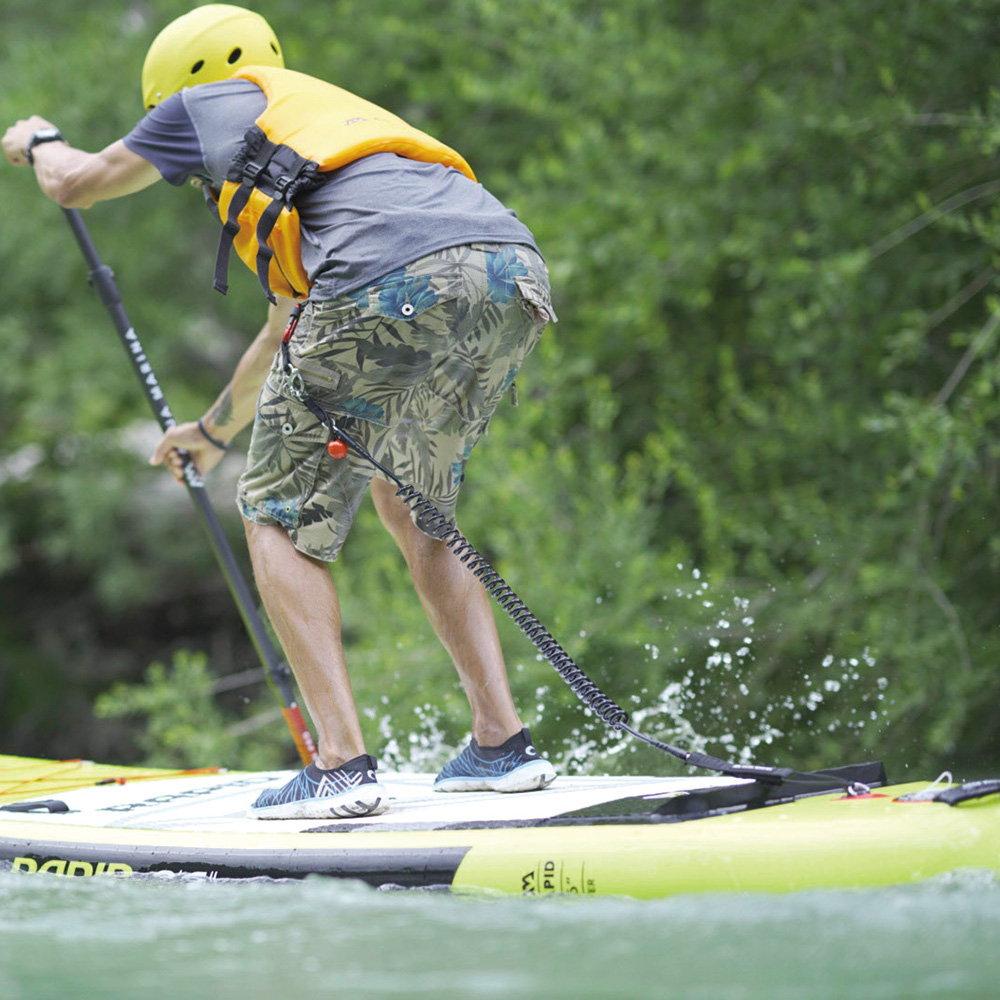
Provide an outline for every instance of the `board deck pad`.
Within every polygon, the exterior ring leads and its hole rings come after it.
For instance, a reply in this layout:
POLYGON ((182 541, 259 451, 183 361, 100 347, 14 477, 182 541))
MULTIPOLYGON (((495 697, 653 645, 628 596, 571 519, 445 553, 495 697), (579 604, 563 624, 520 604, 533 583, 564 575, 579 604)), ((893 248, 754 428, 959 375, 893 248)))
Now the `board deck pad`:
POLYGON ((263 789, 278 787, 292 778, 296 771, 248 772, 213 770, 197 773, 118 769, 80 761, 26 770, 22 777, 0 768, 0 807, 6 803, 4 789, 15 790, 19 800, 40 803, 35 811, 14 813, 19 819, 116 828, 249 832, 278 831, 304 832, 323 824, 323 832, 358 830, 401 830, 455 828, 467 824, 524 825, 627 798, 661 798, 696 789, 746 783, 742 779, 561 776, 547 790, 507 794, 491 792, 440 793, 433 789, 434 773, 379 772, 379 779, 391 799, 388 812, 354 819, 259 820, 248 815, 249 807, 263 789))

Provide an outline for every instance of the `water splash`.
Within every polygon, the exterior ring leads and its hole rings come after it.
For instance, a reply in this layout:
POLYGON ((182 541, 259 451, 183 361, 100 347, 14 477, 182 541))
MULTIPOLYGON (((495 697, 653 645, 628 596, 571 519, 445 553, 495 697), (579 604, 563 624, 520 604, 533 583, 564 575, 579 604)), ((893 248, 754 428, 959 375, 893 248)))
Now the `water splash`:
MULTIPOLYGON (((690 666, 679 681, 670 681, 653 702, 640 708, 633 714, 663 738, 745 762, 756 761, 762 748, 772 756, 776 746, 791 739, 845 730, 856 734, 874 722, 887 718, 884 702, 889 680, 878 674, 878 661, 868 647, 853 655, 841 655, 829 650, 816 654, 816 666, 805 665, 797 677, 783 680, 784 692, 777 696, 764 688, 773 671, 762 652, 771 637, 758 623, 749 598, 737 595, 726 598, 710 593, 709 581, 695 569, 690 589, 677 588, 675 595, 689 601, 699 597, 701 607, 712 612, 701 625, 707 648, 701 660, 690 666)), ((699 655, 677 645, 672 651, 681 664, 699 655)), ((652 644, 644 646, 650 659, 659 657, 659 650, 652 644)))
POLYGON ((439 771, 457 749, 448 742, 442 725, 440 708, 429 703, 414 707, 415 725, 395 727, 391 714, 385 713, 379 716, 378 725, 380 744, 378 755, 380 766, 386 769, 406 773, 433 773, 439 771), (397 728, 402 736, 402 743, 397 733, 397 728))
MULTIPOLYGON (((795 678, 783 677, 781 695, 766 686, 773 671, 766 649, 780 627, 760 625, 748 597, 716 593, 702 571, 693 569, 688 583, 677 584, 662 600, 686 603, 682 637, 669 644, 672 625, 661 620, 665 635, 637 641, 644 665, 659 664, 668 680, 652 693, 647 688, 628 700, 632 722, 641 732, 680 747, 711 753, 742 763, 771 763, 793 752, 793 748, 839 733, 856 741, 864 729, 887 721, 886 696, 889 680, 879 674, 877 659, 868 647, 852 655, 825 650, 814 655, 795 678)), ((633 756, 648 765, 650 751, 617 733, 610 733, 586 711, 586 722, 568 735, 559 763, 568 773, 598 773, 612 765, 620 771, 633 756)))

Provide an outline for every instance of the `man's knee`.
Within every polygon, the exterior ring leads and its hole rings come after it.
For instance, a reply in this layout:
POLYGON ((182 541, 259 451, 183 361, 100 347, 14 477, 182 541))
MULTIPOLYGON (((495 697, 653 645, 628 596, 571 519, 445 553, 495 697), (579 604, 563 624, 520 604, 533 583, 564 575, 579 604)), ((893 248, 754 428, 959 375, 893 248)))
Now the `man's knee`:
POLYGON ((414 523, 408 505, 397 495, 393 486, 381 480, 372 480, 372 494, 376 509, 385 528, 390 532, 411 568, 437 558, 446 547, 444 542, 421 531, 414 523))

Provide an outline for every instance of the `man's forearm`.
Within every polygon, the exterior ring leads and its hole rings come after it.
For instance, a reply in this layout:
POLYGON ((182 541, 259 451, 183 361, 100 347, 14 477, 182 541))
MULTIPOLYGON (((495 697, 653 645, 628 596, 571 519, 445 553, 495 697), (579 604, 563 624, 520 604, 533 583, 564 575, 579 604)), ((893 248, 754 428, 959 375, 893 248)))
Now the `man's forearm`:
MULTIPOLYGON (((152 164, 128 149, 120 139, 97 153, 90 153, 59 140, 36 145, 31 155, 37 181, 43 193, 65 208, 87 208, 96 202, 119 197, 139 191, 159 179, 159 172, 152 164)), ((38 132, 56 129, 53 124, 40 116, 34 115, 11 125, 2 136, 3 151, 10 163, 16 166, 26 166, 29 161, 27 151, 33 135, 38 132)))

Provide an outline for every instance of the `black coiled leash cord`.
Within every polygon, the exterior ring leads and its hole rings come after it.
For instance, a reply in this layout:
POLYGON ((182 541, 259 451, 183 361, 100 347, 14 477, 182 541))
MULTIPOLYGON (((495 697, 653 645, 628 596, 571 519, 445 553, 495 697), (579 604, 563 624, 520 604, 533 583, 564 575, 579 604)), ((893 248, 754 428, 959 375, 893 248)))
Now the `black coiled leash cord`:
POLYGON ((296 306, 281 344, 283 368, 289 390, 329 430, 331 438, 326 449, 334 459, 344 458, 351 448, 397 486, 397 494, 421 520, 422 530, 442 541, 483 585, 489 594, 551 665, 584 705, 611 729, 624 732, 692 766, 714 771, 727 776, 755 780, 768 785, 779 785, 789 780, 826 787, 841 785, 849 795, 864 794, 871 790, 864 783, 847 781, 833 775, 796 771, 792 769, 730 762, 699 751, 680 748, 641 733, 629 724, 629 715, 590 679, 508 584, 448 518, 412 484, 406 484, 374 457, 336 422, 335 418, 307 394, 300 374, 291 363, 288 346, 301 312, 301 306, 296 306))

